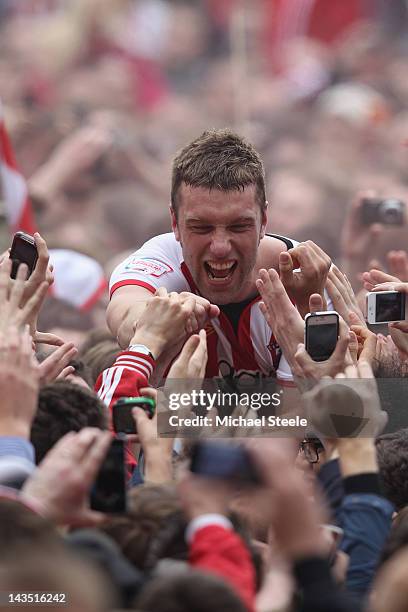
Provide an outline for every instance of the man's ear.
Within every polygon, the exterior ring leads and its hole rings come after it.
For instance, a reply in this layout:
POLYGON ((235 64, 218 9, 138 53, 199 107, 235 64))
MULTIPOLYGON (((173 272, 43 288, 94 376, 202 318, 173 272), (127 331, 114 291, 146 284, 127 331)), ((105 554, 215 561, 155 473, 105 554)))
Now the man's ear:
POLYGON ((176 214, 174 209, 171 204, 170 207, 171 223, 173 232, 177 241, 180 242, 180 235, 177 221, 176 214))
POLYGON ((267 223, 267 211, 268 203, 266 200, 265 205, 266 206, 262 209, 261 216, 261 222, 260 239, 261 239, 265 236, 267 223))

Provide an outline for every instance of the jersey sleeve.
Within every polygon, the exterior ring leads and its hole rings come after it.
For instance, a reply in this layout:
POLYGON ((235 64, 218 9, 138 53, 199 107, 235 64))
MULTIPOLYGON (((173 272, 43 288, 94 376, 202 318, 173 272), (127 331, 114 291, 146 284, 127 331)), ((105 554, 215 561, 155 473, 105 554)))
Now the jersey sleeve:
POLYGON ((160 287, 164 287, 169 291, 181 292, 190 290, 186 279, 181 271, 182 255, 181 247, 175 238, 173 232, 157 236, 148 241, 141 247, 116 267, 112 274, 109 288, 111 296, 119 287, 133 285, 143 287, 153 293, 160 287))
POLYGON ((100 398, 107 406, 111 414, 112 407, 117 400, 122 397, 139 397, 141 388, 149 386, 149 379, 155 367, 155 362, 151 357, 131 351, 123 351, 118 356, 112 366, 101 373, 98 378, 95 385, 95 390, 100 398))

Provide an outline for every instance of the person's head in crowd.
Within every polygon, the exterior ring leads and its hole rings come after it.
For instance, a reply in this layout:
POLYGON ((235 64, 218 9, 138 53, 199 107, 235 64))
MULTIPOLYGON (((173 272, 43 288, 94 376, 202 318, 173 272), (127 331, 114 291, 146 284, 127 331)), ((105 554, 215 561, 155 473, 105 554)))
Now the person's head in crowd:
POLYGON ((408 429, 404 428, 392 433, 384 434, 380 436, 376 439, 376 446, 380 477, 385 495, 394 505, 397 512, 408 504, 408 429))
POLYGON ((388 537, 381 554, 380 562, 381 564, 385 563, 397 553, 408 546, 408 506, 406 506, 398 512, 395 517, 388 537))
POLYGON ((182 149, 173 162, 171 197, 172 226, 176 238, 182 245, 184 260, 190 271, 194 281, 202 294, 213 303, 221 304, 239 301, 247 296, 250 289, 260 241, 265 234, 266 214, 265 174, 262 160, 252 145, 229 129, 207 131, 182 149), (208 226, 221 225, 228 228, 227 232, 208 232, 208 226), (221 261, 229 266, 221 270, 217 267, 221 261), (219 283, 220 277, 228 280, 219 283))
MULTIPOLYGON (((18 549, 17 554, 2 555, 0 562, 0 589, 4 592, 39 592, 60 594, 61 602, 58 607, 62 606, 73 612, 108 612, 117 606, 117 596, 110 588, 102 573, 98 569, 62 547, 57 550, 35 547, 28 541, 23 548, 18 549), (66 604, 62 604, 64 597, 66 604)), ((2 608, 6 610, 13 610, 16 604, 2 608)), ((53 604, 47 604, 53 608, 53 604)))
POLYGON ((37 464, 41 461, 47 453, 61 437, 70 431, 79 431, 85 427, 96 427, 100 429, 106 429, 108 420, 105 406, 94 391, 66 381, 57 381, 41 388, 39 395, 38 408, 31 430, 31 440, 34 446, 37 464))
POLYGON ((93 326, 93 320, 91 314, 87 312, 82 312, 64 300, 49 296, 46 300, 39 314, 38 324, 39 328, 47 332, 56 334, 58 336, 62 337, 65 342, 72 341, 76 346, 80 346, 87 333, 93 326))
POLYGON ((104 370, 112 366, 120 350, 117 341, 112 338, 109 333, 106 338, 90 344, 89 339, 85 341, 85 345, 81 347, 81 351, 80 353, 83 361, 90 373, 90 377, 93 385, 95 383, 100 373, 104 370))
POLYGON ((135 597, 139 592, 144 581, 142 574, 129 563, 113 539, 97 530, 89 529, 78 529, 65 536, 65 542, 69 548, 83 560, 91 563, 104 575, 104 580, 117 595, 120 603, 120 607, 128 608, 135 597))
POLYGON ((299 235, 302 228, 306 225, 318 224, 323 214, 324 206, 324 192, 319 184, 305 173, 300 173, 298 169, 292 170, 287 169, 278 171, 272 175, 269 182, 268 197, 270 204, 267 229, 272 232, 289 236, 299 235))
POLYGON ((373 586, 373 591, 371 595, 371 601, 370 612, 408 612, 408 548, 405 547, 394 555, 388 562, 383 565, 379 571, 373 586))
POLYGON ((92 374, 90 368, 86 365, 82 359, 77 358, 70 361, 69 365, 74 368, 74 371, 65 378, 72 383, 89 389, 93 388, 94 382, 92 378, 92 374))
POLYGON ((97 228, 97 237, 103 248, 104 260, 123 250, 129 249, 133 251, 153 236, 170 230, 170 225, 166 215, 166 210, 158 195, 154 200, 151 192, 145 187, 136 182, 122 181, 103 188, 96 194, 95 203, 95 228, 97 228))
POLYGON ((114 517, 101 529, 115 540, 128 560, 137 568, 144 569, 150 545, 154 537, 174 513, 179 513, 181 507, 176 488, 172 485, 161 485, 145 484, 131 489, 128 496, 128 510, 126 515, 119 517, 114 517))
POLYGON ((18 501, 5 498, 0 498, 0 544, 3 552, 14 550, 20 547, 26 547, 28 543, 34 548, 39 550, 44 549, 56 549, 61 546, 61 539, 52 523, 42 517, 23 504, 18 501))
POLYGON ((18 501, 2 498, 0 502, 0 544, 2 551, 0 563, 0 590, 9 592, 34 591, 65 593, 67 609, 80 612, 97 612, 110 609, 114 603, 113 595, 103 582, 97 570, 80 559, 78 555, 70 554, 61 536, 54 525, 18 501))
POLYGON ((161 577, 154 577, 143 590, 135 603, 135 607, 142 612, 206 612, 210 610, 214 612, 244 612, 245 606, 225 582, 210 574, 187 569, 171 572, 161 577))

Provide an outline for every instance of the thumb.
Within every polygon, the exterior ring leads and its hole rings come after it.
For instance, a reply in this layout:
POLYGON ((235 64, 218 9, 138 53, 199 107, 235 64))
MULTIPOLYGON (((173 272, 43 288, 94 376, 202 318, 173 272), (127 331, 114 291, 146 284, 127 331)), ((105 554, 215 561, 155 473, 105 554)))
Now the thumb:
POLYGON ((279 256, 279 270, 280 278, 283 284, 287 283, 290 284, 293 279, 293 262, 291 256, 288 252, 282 252, 279 256))
POLYGON ((312 294, 309 299, 309 307, 310 313, 314 313, 319 312, 324 310, 323 301, 323 297, 319 294, 312 294))

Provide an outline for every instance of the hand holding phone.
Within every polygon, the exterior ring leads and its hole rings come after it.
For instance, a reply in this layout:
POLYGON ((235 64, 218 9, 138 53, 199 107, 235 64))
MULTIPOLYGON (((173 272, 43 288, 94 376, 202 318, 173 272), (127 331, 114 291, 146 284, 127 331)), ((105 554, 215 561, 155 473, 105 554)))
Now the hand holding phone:
POLYGON ((190 471, 196 474, 211 478, 217 478, 235 481, 241 484, 261 484, 261 479, 249 453, 244 447, 208 441, 199 441, 193 448, 191 460, 190 471))
POLYGON ((16 277, 18 268, 21 263, 25 263, 28 267, 28 277, 32 274, 38 259, 38 252, 34 237, 19 230, 14 236, 9 256, 12 262, 11 278, 15 279, 16 277))
POLYGON ((385 225, 401 226, 405 224, 406 206, 404 202, 395 198, 388 198, 384 199, 378 198, 365 198, 362 200, 361 215, 362 224, 367 226, 378 223, 385 225))
POLYGON ((144 397, 125 397, 121 398, 113 405, 112 414, 113 426, 115 433, 132 434, 136 434, 137 430, 136 423, 132 413, 133 408, 138 407, 145 411, 145 412, 151 420, 155 413, 156 406, 155 401, 151 398, 142 396, 144 397))
POLYGON ((403 321, 407 319, 407 315, 406 310, 407 306, 406 293, 397 291, 380 291, 376 292, 367 293, 367 322, 371 324, 382 324, 392 322, 403 321))
POLYGON ((325 311, 307 314, 305 318, 305 347, 307 352, 313 360, 318 362, 325 361, 330 358, 336 347, 339 335, 339 316, 337 312, 333 311, 325 311))

